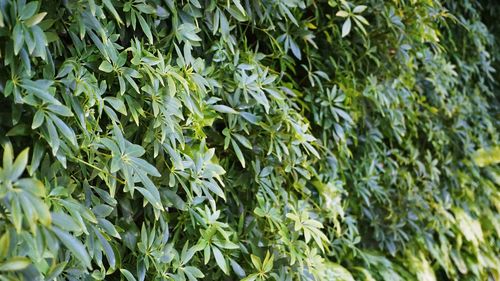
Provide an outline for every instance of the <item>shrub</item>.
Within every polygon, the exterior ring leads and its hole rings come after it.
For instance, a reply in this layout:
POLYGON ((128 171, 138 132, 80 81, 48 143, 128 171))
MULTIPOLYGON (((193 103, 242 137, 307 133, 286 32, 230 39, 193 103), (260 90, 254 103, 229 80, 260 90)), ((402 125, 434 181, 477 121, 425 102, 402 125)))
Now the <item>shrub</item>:
POLYGON ((500 232, 498 74, 494 70, 499 61, 497 7, 495 1, 381 0, 348 1, 342 0, 227 0, 155 0, 41 1, 0 0, 0 137, 3 159, 0 171, 0 280, 11 280, 403 280, 500 280, 500 232))

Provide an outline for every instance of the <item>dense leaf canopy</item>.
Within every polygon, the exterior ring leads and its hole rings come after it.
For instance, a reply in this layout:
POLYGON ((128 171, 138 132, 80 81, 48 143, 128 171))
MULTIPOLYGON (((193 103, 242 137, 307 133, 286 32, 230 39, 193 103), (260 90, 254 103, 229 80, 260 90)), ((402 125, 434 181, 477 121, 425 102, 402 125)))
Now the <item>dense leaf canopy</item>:
POLYGON ((500 280, 500 196, 499 83, 500 41, 499 7, 495 0, 263 0, 0 0, 0 165, 0 280, 375 280, 500 280))

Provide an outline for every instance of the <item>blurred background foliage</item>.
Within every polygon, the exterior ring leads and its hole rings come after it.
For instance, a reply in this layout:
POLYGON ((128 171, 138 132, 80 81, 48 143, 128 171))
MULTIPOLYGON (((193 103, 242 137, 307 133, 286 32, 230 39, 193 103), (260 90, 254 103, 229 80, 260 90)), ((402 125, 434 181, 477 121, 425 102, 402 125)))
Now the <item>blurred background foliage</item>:
POLYGON ((179 0, 0 0, 0 184, 0 280, 367 280, 500 280, 500 179, 499 108, 500 26, 498 19, 500 8, 496 1, 442 0, 179 0))

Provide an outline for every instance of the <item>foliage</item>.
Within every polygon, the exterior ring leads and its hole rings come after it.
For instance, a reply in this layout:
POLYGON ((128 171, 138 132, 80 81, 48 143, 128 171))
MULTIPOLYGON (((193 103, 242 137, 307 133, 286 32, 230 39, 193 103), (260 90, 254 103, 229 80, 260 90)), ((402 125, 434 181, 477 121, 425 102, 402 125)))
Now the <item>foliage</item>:
POLYGON ((0 280, 431 280, 500 280, 500 199, 498 81, 500 25, 496 17, 500 11, 495 1, 383 0, 225 0, 79 0, 0 0, 0 135, 2 162, 0 170, 0 280))

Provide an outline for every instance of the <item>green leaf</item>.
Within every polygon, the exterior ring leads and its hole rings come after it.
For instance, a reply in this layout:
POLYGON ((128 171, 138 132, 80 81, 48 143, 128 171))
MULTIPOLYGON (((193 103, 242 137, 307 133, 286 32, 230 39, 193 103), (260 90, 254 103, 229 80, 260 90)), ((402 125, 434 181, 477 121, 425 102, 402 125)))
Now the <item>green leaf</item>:
POLYGON ((212 246, 211 248, 215 258, 217 265, 221 268, 223 272, 227 275, 229 274, 229 269, 228 271, 227 263, 221 251, 216 247, 212 246))
POLYGON ((246 274, 244 270, 237 262, 232 259, 230 259, 230 263, 233 270, 238 277, 242 278, 246 276, 246 274))
POLYGON ((331 262, 329 262, 325 264, 325 271, 323 275, 326 278, 335 278, 335 280, 351 281, 355 280, 351 273, 345 268, 342 266, 338 264, 331 262))
POLYGON ((262 269, 264 272, 268 272, 272 270, 274 262, 274 255, 273 255, 268 252, 267 253, 262 265, 262 269))
POLYGON ((218 185, 207 181, 204 181, 204 185, 206 186, 213 192, 218 196, 224 199, 224 200, 226 199, 223 191, 218 185))
POLYGON ((13 136, 28 136, 31 132, 30 128, 24 123, 20 123, 9 130, 5 135, 10 137, 13 136))
POLYGON ((4 260, 7 257, 10 244, 10 237, 9 232, 5 232, 0 238, 0 260, 4 260))
POLYGON ((185 274, 187 275, 190 281, 205 277, 205 276, 198 268, 191 266, 186 266, 184 269, 185 274))
POLYGON ((78 141, 77 143, 76 135, 72 128, 71 128, 63 121, 59 118, 53 114, 49 113, 48 115, 49 117, 54 123, 62 134, 71 144, 72 145, 76 147, 78 146, 78 141))
POLYGON ((1 263, 0 264, 0 271, 16 271, 24 269, 29 266, 31 262, 28 258, 24 257, 13 257, 1 263))
POLYGON ((35 114, 33 120, 31 128, 34 129, 35 129, 39 127, 43 124, 44 120, 44 112, 42 110, 38 110, 35 114))
POLYGON ((121 238, 118 232, 113 224, 107 220, 102 218, 97 218, 98 221, 100 226, 104 229, 107 234, 119 239, 121 238))
POLYGON ((51 215, 53 224, 59 227, 64 230, 68 231, 79 232, 83 230, 80 226, 72 217, 65 213, 61 212, 52 212, 51 215))
POLYGON ((240 114, 244 119, 253 124, 257 124, 258 120, 258 117, 255 115, 251 113, 245 112, 240 112, 240 114))
POLYGON ((14 181, 18 179, 22 174, 26 167, 28 161, 29 153, 29 148, 26 148, 18 155, 15 161, 12 166, 9 176, 10 180, 14 181))
POLYGON ((43 13, 39 13, 33 16, 24 22, 27 27, 31 27, 40 23, 44 18, 47 14, 46 12, 41 12, 43 13))
POLYGON ((16 197, 11 203, 11 219, 15 229, 18 234, 21 232, 22 223, 23 219, 23 213, 22 215, 21 205, 19 199, 16 197))
POLYGON ((149 43, 152 44, 154 43, 153 38, 151 31, 151 30, 148 24, 142 16, 143 15, 138 15, 139 23, 141 27, 141 28, 145 34, 148 39, 149 43))
POLYGON ((256 273, 252 274, 250 274, 250 275, 240 280, 243 281, 253 281, 257 279, 259 275, 256 273))
POLYGON ((336 13, 336 16, 340 17, 345 18, 349 17, 349 13, 345 11, 341 11, 343 10, 339 11, 336 13))
POLYGON ((356 6, 353 10, 354 13, 359 13, 357 14, 364 12, 367 8, 367 6, 363 5, 358 5, 360 6, 356 6))
POLYGON ((49 272, 47 274, 45 280, 53 280, 59 276, 63 271, 67 264, 66 262, 61 262, 63 263, 54 264, 51 268, 49 272))
POLYGON ((251 255, 251 259, 252 263, 256 269, 260 270, 262 268, 261 259, 259 257, 252 254, 251 255))
POLYGON ((290 39, 290 47, 295 57, 299 60, 301 60, 301 52, 299 47, 296 42, 292 39, 290 39))
POLYGON ((62 230, 57 227, 52 227, 52 230, 68 250, 87 268, 91 268, 91 262, 90 257, 85 247, 81 242, 81 241, 77 239, 71 235, 67 232, 62 230))
POLYGON ((33 2, 28 2, 21 10, 19 17, 20 20, 25 20, 34 16, 38 8, 38 1, 31 1, 33 2))
POLYGON ((30 200, 31 205, 33 206, 36 212, 38 219, 39 222, 43 225, 49 227, 52 221, 52 218, 50 213, 49 208, 42 200, 36 197, 29 195, 31 196, 26 196, 31 199, 30 200))
POLYGON ((12 165, 14 156, 13 154, 13 150, 12 145, 10 142, 6 142, 4 146, 3 161, 3 168, 5 169, 9 169, 10 172, 10 168, 12 165))
POLYGON ((108 216, 113 212, 114 208, 105 204, 101 204, 92 208, 92 212, 98 217, 102 217, 103 218, 108 216))
POLYGON ((12 34, 13 39, 14 43, 14 54, 17 55, 18 55, 20 51, 23 46, 24 42, 24 36, 21 24, 19 23, 17 23, 14 28, 12 34))
POLYGON ((253 149, 253 147, 250 141, 245 137, 239 134, 233 133, 235 134, 231 134, 244 146, 249 149, 253 149))
POLYGON ((139 187, 136 187, 136 188, 152 206, 160 210, 164 209, 163 208, 159 197, 156 196, 147 189, 139 187))
POLYGON ((63 105, 51 104, 47 106, 47 108, 48 110, 59 115, 67 117, 72 117, 73 115, 73 114, 69 108, 63 105))
POLYGON ((110 267, 113 268, 117 267, 116 266, 116 258, 112 248, 110 244, 109 243, 100 232, 96 229, 94 229, 94 231, 96 235, 104 250, 104 252, 105 254, 110 267))
POLYGON ((186 211, 187 207, 186 208, 186 204, 182 199, 182 198, 175 193, 169 190, 162 190, 162 195, 163 193, 174 206, 176 208, 183 211, 186 211))
POLYGON ((19 179, 16 183, 16 185, 38 197, 44 197, 46 194, 44 185, 41 181, 37 180, 34 178, 22 178, 24 179, 19 179))
POLYGON ((225 105, 213 105, 214 110, 215 110, 222 113, 234 114, 238 114, 238 111, 235 110, 225 105))
POLYGON ((232 1, 240 12, 244 15, 246 15, 245 9, 243 7, 240 2, 240 0, 232 0, 232 1))
POLYGON ((351 20, 352 19, 348 18, 347 19, 342 26, 342 35, 340 36, 344 37, 346 36, 350 33, 352 22, 351 24, 351 20))
POLYGON ((486 149, 482 148, 476 151, 473 155, 473 159, 476 164, 480 167, 483 167, 500 163, 500 147, 493 147, 489 149, 486 149))
POLYGON ((113 108, 124 115, 127 115, 127 112, 125 104, 123 100, 118 98, 112 97, 107 97, 103 99, 108 102, 113 108))
POLYGON ((232 139, 231 138, 231 143, 235 153, 243 168, 245 168, 245 159, 241 150, 236 142, 232 139))
POLYGON ((27 79, 23 79, 21 86, 21 87, 25 89, 30 93, 34 94, 35 95, 39 98, 46 102, 58 105, 61 105, 61 102, 55 98, 50 94, 49 93, 49 89, 50 87, 53 83, 53 81, 47 80, 40 80, 32 81, 27 79))
POLYGON ((157 177, 161 177, 161 175, 156 168, 156 167, 150 164, 146 161, 140 158, 134 157, 130 157, 131 162, 135 164, 137 168, 142 170, 148 174, 157 177))
POLYGON ((135 277, 127 270, 125 269, 120 269, 120 271, 124 277, 125 277, 127 281, 136 281, 135 277))
POLYGON ((105 6, 112 14, 119 25, 122 24, 123 24, 123 22, 120 17, 118 13, 114 7, 114 4, 110 1, 112 0, 102 0, 102 2, 105 6))
POLYGON ((45 151, 45 149, 41 143, 39 141, 35 143, 35 145, 32 158, 31 163, 28 169, 29 174, 32 176, 33 174, 38 168, 44 155, 45 151))
POLYGON ((113 67, 108 61, 104 60, 99 66, 99 70, 103 71, 104 72, 108 73, 112 72, 114 68, 113 67))

